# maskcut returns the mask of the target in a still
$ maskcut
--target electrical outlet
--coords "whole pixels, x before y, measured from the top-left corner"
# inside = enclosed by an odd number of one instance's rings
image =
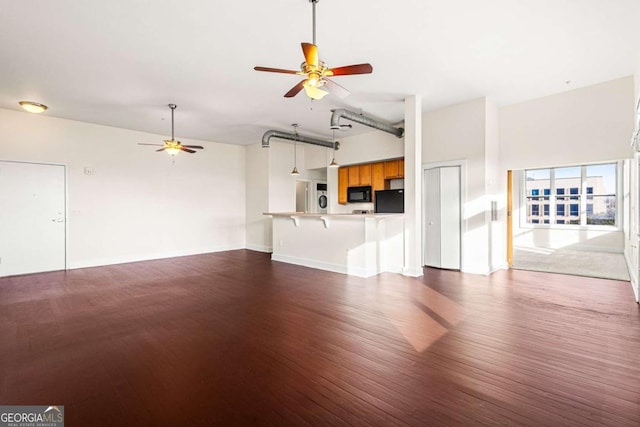
[[[283,241],[281,240],[279,240],[279,247],[283,247]]]

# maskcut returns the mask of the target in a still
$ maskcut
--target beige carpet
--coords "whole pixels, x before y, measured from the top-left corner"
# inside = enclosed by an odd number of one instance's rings
[[[623,254],[616,253],[579,251],[563,249],[555,250],[535,250],[520,248],[514,248],[514,257],[513,268],[518,269],[557,273],[629,281],[630,279]]]

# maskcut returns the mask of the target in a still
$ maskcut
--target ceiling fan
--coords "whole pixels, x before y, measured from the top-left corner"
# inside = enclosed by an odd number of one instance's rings
[[[190,153],[196,153],[195,149],[204,149],[204,147],[199,145],[182,145],[180,141],[176,141],[174,137],[174,111],[178,106],[174,104],[168,104],[168,106],[171,110],[171,140],[164,140],[164,144],[138,143],[142,145],[161,146],[162,148],[156,150],[157,152],[166,151],[168,154],[173,156],[177,154],[178,152],[183,151]]]
[[[313,43],[301,43],[305,61],[300,65],[300,71],[257,66],[253,70],[260,71],[302,75],[306,77],[285,94],[284,97],[294,97],[304,88],[307,95],[313,99],[320,99],[330,92],[342,98],[349,96],[349,91],[336,83],[328,79],[328,77],[346,75],[365,74],[372,73],[373,69],[371,65],[367,63],[330,68],[323,62],[319,60],[316,42],[316,15],[315,8],[319,0],[308,0],[312,3],[313,13]]]

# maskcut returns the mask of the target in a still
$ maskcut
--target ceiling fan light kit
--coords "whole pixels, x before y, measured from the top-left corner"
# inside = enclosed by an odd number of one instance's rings
[[[259,66],[254,67],[254,70],[259,71],[301,75],[306,77],[288,91],[284,96],[288,98],[296,96],[303,88],[308,97],[315,100],[321,99],[330,92],[337,96],[343,98],[349,95],[348,91],[338,84],[328,79],[328,77],[345,75],[364,74],[372,73],[373,69],[371,65],[367,63],[331,68],[327,67],[325,63],[319,60],[318,49],[316,42],[316,18],[315,7],[319,0],[309,0],[312,4],[313,43],[301,43],[302,48],[305,60],[301,65],[299,71]]]
[[[175,104],[168,104],[168,106],[171,110],[171,139],[164,140],[164,144],[138,143],[142,145],[161,146],[162,148],[155,150],[158,152],[165,151],[171,156],[175,156],[181,151],[183,151],[191,154],[196,153],[195,149],[204,149],[204,146],[194,145],[182,145],[180,141],[176,141],[174,135],[174,111],[178,106]]]

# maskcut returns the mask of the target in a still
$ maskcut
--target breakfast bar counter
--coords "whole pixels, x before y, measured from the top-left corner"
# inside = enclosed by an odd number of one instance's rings
[[[362,277],[369,277],[385,271],[401,272],[404,260],[404,214],[313,214],[294,212],[264,213],[273,218],[273,260]]]

